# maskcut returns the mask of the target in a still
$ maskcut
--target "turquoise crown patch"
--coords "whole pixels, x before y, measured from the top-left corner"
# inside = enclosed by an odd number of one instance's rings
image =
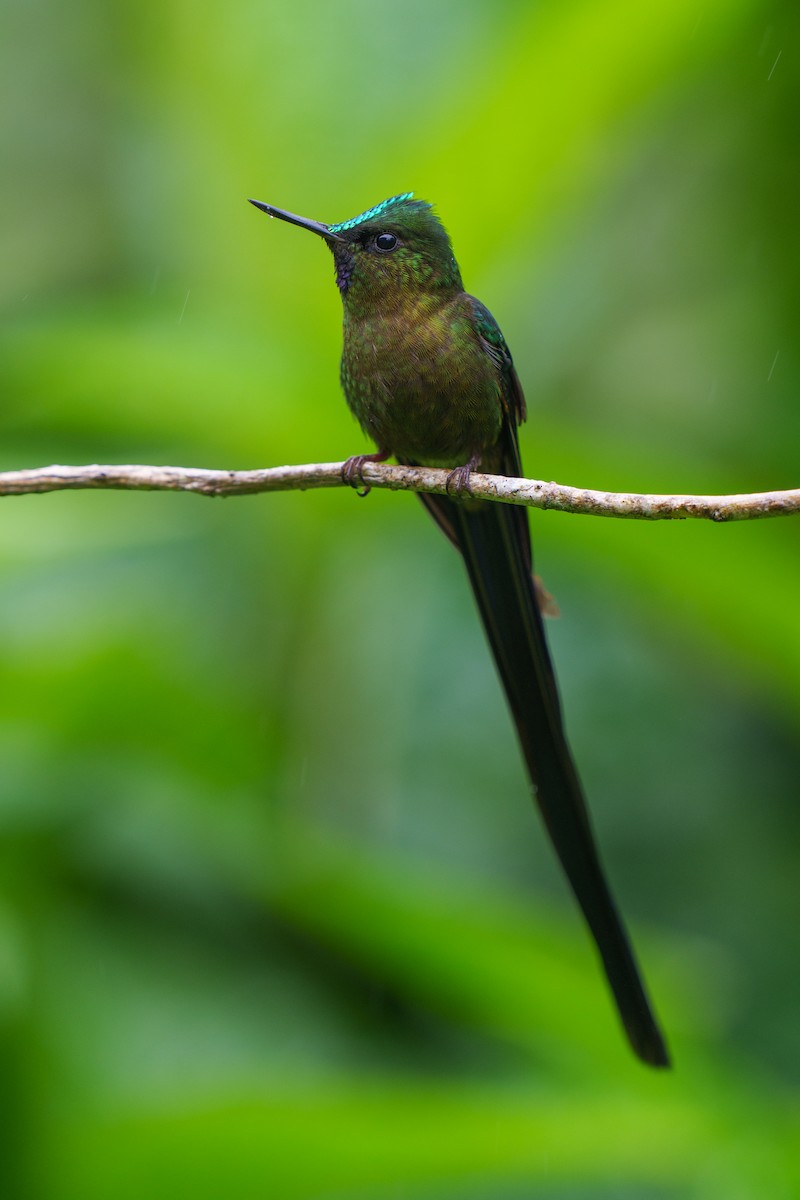
[[[361,223],[381,215],[390,208],[413,198],[413,192],[406,192],[389,198],[356,216],[348,220],[327,226],[332,233],[339,233],[352,229]]]

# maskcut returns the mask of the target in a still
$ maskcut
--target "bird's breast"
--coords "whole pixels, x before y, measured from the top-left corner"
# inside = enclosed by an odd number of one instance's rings
[[[382,448],[400,457],[431,465],[454,466],[464,463],[497,440],[501,422],[501,383],[496,365],[485,352],[470,320],[451,304],[435,306],[407,306],[355,319],[345,316],[342,383],[348,404],[365,432]]]

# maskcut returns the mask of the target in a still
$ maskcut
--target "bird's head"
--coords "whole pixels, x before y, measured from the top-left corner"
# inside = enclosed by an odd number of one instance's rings
[[[414,198],[412,193],[403,193],[383,201],[353,218],[328,225],[304,218],[259,201],[250,201],[265,213],[314,232],[326,241],[334,256],[337,283],[346,304],[390,304],[393,299],[409,293],[457,292],[462,290],[462,283],[448,234],[428,203]]]

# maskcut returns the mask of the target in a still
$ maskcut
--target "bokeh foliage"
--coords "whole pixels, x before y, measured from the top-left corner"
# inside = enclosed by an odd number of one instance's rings
[[[539,567],[564,613],[550,628],[572,736],[609,866],[674,1048],[676,1071],[657,1077],[630,1060],[584,932],[530,806],[514,739],[457,561],[411,497],[324,492],[207,503],[192,497],[91,493],[4,500],[0,509],[0,1174],[8,1200],[165,1196],[354,1200],[789,1198],[800,1191],[798,893],[800,740],[799,527],[795,520],[713,527],[534,516]],[[407,187],[436,202],[453,236],[467,285],[495,311],[514,352],[532,409],[522,446],[530,475],[601,488],[710,492],[797,486],[800,16],[791,0],[366,3],[218,4],[8,0],[1,13],[0,467],[134,460],[234,467],[343,458],[363,446],[338,393],[339,307],[324,246],[251,210],[248,194],[332,221]]]

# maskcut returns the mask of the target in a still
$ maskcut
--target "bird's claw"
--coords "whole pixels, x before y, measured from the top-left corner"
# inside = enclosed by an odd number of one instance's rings
[[[449,497],[459,498],[469,491],[469,484],[472,471],[478,464],[477,458],[473,457],[469,462],[454,469],[449,472],[445,484],[445,494]]]
[[[343,465],[341,473],[343,482],[348,486],[355,489],[358,496],[363,497],[369,494],[371,488],[365,481],[363,477],[363,468],[365,463],[369,462],[374,463],[383,462],[389,457],[389,453],[381,450],[375,453],[355,455],[347,459]]]
[[[369,455],[355,455],[347,459],[342,468],[341,474],[343,482],[348,486],[355,489],[358,495],[362,497],[367,495],[370,489],[363,479],[363,466]]]

